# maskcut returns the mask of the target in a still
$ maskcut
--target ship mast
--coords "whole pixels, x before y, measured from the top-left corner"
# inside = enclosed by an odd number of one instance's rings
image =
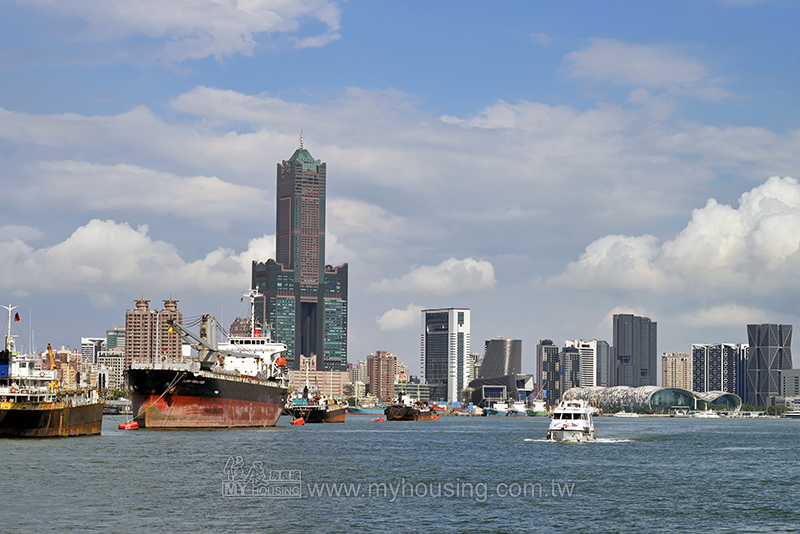
[[[14,348],[13,343],[13,339],[11,333],[12,311],[18,307],[14,306],[12,307],[10,303],[9,306],[1,306],[8,310],[8,324],[6,340],[5,345],[5,350],[7,350],[10,355]]]
[[[255,337],[255,299],[259,297],[263,297],[264,295],[259,293],[259,289],[257,285],[254,289],[249,289],[248,292],[244,293],[244,297],[250,298],[250,337]],[[265,334],[262,327],[262,337]]]

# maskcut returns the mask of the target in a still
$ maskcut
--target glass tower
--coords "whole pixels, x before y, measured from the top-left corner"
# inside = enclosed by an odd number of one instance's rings
[[[290,158],[277,165],[276,258],[263,262],[252,262],[252,287],[265,296],[257,306],[256,318],[272,335],[274,340],[288,344],[287,360],[290,369],[300,369],[300,355],[316,358],[317,370],[346,371],[347,357],[347,263],[336,267],[325,264],[325,232],[326,164],[314,158],[305,147],[302,135],[299,147]]]

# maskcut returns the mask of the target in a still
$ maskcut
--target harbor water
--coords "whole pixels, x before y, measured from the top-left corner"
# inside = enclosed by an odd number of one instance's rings
[[[792,532],[800,530],[800,421],[771,419],[595,418],[597,442],[580,444],[546,443],[547,417],[445,417],[433,422],[378,422],[368,416],[350,416],[341,424],[290,426],[286,416],[272,429],[195,431],[117,430],[121,417],[105,417],[101,436],[39,440],[1,439],[0,532],[108,532],[133,530],[147,532],[507,532],[566,531],[624,532],[650,530],[681,532]]]

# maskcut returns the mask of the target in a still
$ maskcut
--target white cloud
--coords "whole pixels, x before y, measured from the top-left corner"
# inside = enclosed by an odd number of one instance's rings
[[[653,236],[630,237],[624,236],[606,236],[596,240],[588,246],[577,262],[570,263],[562,274],[554,278],[553,282],[573,287],[621,291],[643,291],[657,293],[680,294],[691,299],[706,298],[728,298],[733,291],[744,298],[759,299],[777,292],[800,290],[800,280],[796,275],[800,267],[800,184],[794,179],[773,177],[741,196],[738,208],[722,205],[711,198],[704,208],[695,210],[686,226],[674,239],[661,243]]]
[[[435,266],[422,266],[414,269],[404,276],[398,279],[384,279],[371,285],[371,289],[381,292],[398,293],[403,292],[426,293],[443,296],[487,290],[495,287],[496,281],[492,264],[488,261],[469,258],[462,260],[451,258]]]
[[[411,328],[419,324],[421,311],[424,307],[413,304],[408,305],[405,309],[392,308],[380,316],[374,319],[378,324],[381,331],[404,330]]]
[[[114,303],[114,294],[145,289],[164,292],[184,290],[211,293],[230,291],[234,293],[242,290],[243,280],[249,280],[251,260],[274,254],[274,236],[264,236],[250,241],[247,250],[239,254],[230,249],[218,248],[192,263],[184,260],[175,245],[167,242],[154,240],[148,236],[149,229],[146,225],[135,229],[126,224],[119,224],[110,220],[93,220],[78,229],[64,241],[51,247],[36,249],[17,239],[0,241],[0,253],[4,259],[0,269],[0,288],[15,290],[57,293],[87,292],[95,303]]]
[[[17,239],[24,242],[34,241],[42,238],[45,234],[41,229],[23,225],[6,225],[4,226],[0,226],[0,242],[7,241],[11,241]]]
[[[235,221],[244,222],[251,220],[252,213],[265,211],[268,206],[263,189],[227,183],[216,177],[200,176],[185,177],[127,164],[106,165],[79,161],[48,161],[33,165],[28,180],[18,189],[18,196],[34,199],[39,208],[54,205],[69,205],[70,209],[93,213],[117,213],[123,211],[167,215],[184,220],[190,220],[198,226],[225,229]]]
[[[607,39],[594,39],[588,47],[568,54],[563,59],[570,77],[627,86],[664,90],[674,94],[688,95],[707,100],[718,100],[732,96],[719,86],[719,81],[711,77],[706,67],[696,59],[682,54],[669,45],[642,45]]]
[[[676,318],[674,322],[678,325],[688,327],[699,328],[730,327],[735,328],[743,325],[761,323],[769,320],[768,315],[762,310],[756,308],[752,308],[733,303],[726,303],[720,305],[696,310],[692,312],[683,314]]]
[[[552,41],[552,37],[546,34],[542,33],[531,33],[530,36],[532,41],[538,44],[548,45]]]
[[[131,38],[146,38],[152,40],[150,48],[154,48],[156,57],[169,61],[182,61],[186,59],[200,59],[210,56],[220,57],[235,54],[252,54],[257,44],[258,35],[267,33],[271,35],[287,33],[293,36],[288,40],[298,47],[322,46],[339,38],[341,13],[336,3],[328,0],[249,0],[245,2],[227,2],[216,0],[200,0],[164,2],[159,0],[116,1],[92,0],[17,0],[17,2],[57,16],[82,19],[85,23],[76,37],[91,42],[116,42]],[[320,35],[295,36],[307,20],[313,20],[323,24],[326,28]]]

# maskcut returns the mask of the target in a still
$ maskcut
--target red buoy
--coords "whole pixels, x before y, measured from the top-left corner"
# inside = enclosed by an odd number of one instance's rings
[[[134,421],[125,421],[127,422],[120,423],[118,427],[121,430],[131,430],[138,429],[139,427],[138,423]]]
[[[380,422],[385,421],[385,418],[381,417],[378,418],[374,420],[377,422]]]
[[[298,417],[300,418],[293,419],[291,423],[293,425],[304,425],[305,422],[303,418],[302,417]]]

